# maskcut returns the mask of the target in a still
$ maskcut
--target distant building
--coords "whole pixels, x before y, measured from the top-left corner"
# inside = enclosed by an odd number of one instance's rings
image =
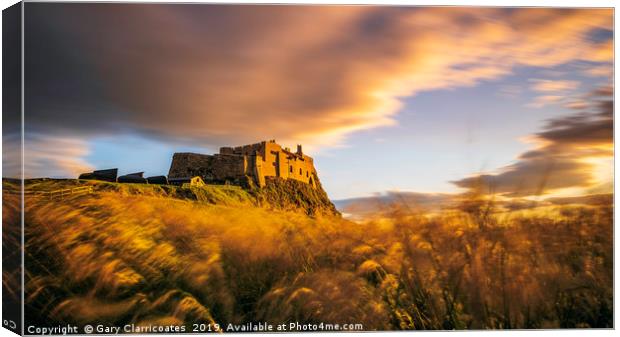
[[[186,179],[190,177],[199,176],[207,183],[221,183],[244,184],[249,179],[258,186],[263,187],[267,177],[275,177],[283,179],[292,179],[306,183],[314,187],[317,187],[318,176],[313,164],[313,159],[303,153],[301,145],[297,146],[296,153],[287,148],[283,148],[273,140],[253,144],[235,147],[222,147],[218,154],[209,155],[193,153],[174,153],[168,176],[169,181],[177,179]]]
[[[143,177],[144,172],[137,172],[135,173],[131,173],[126,175],[120,176],[117,178],[117,182],[122,183],[141,183],[145,184],[148,182],[146,178]]]
[[[78,179],[91,180],[98,180],[112,182],[116,182],[118,171],[117,167],[112,169],[96,170],[92,172],[87,173],[83,173],[79,175]]]
[[[149,184],[157,184],[164,185],[168,184],[168,180],[166,176],[160,175],[162,176],[152,176],[147,178],[148,185]]]
[[[175,185],[185,187],[201,187],[206,185],[200,176],[197,176],[193,177],[184,177],[172,178],[168,180],[170,185]]]
[[[131,173],[126,175],[118,176],[118,168],[112,168],[114,169],[96,170],[92,172],[84,173],[79,175],[78,179],[89,180],[97,180],[102,181],[123,183],[160,184],[168,184],[167,176],[156,176],[145,178],[143,177],[144,172],[139,172]]]

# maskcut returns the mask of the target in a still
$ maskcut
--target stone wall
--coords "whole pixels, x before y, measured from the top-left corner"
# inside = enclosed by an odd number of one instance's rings
[[[233,155],[225,155],[215,154],[211,169],[213,179],[218,180],[233,180],[242,178],[246,175],[250,173],[247,169],[247,159],[245,156]]]
[[[207,155],[192,153],[175,153],[173,156],[170,169],[168,174],[168,178],[184,178],[198,176],[205,177],[212,174],[210,169],[212,165],[214,157],[211,155]]]
[[[284,149],[274,141],[264,141],[259,143],[235,147],[222,147],[219,154],[211,155],[206,155],[190,153],[175,153],[173,159],[169,173],[169,178],[180,178],[196,176],[201,176],[206,182],[219,183],[229,182],[237,183],[249,177],[254,180],[255,184],[261,187],[265,186],[265,177],[277,177],[285,180],[292,179],[308,184],[316,188],[318,181],[318,176],[311,157],[304,155],[301,151],[301,146],[298,146],[297,152],[291,152],[288,148]]]
[[[312,158],[306,156],[288,155],[286,162],[286,174],[283,174],[283,178],[288,179],[292,179],[306,183],[316,187],[316,177],[317,173],[314,167]]]
[[[206,182],[225,183],[227,180],[236,181],[244,178],[247,173],[247,157],[234,155],[207,155],[191,153],[174,153],[170,169],[168,175],[169,179],[176,178],[185,178],[199,176]]]

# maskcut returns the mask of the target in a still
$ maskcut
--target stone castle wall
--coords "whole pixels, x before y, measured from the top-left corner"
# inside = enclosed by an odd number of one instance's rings
[[[213,156],[193,153],[175,153],[173,156],[170,169],[168,174],[168,178],[181,178],[197,176],[205,176],[210,174],[210,167],[212,166]]]
[[[238,183],[247,177],[251,177],[258,186],[265,186],[265,177],[278,177],[284,179],[294,179],[316,187],[318,182],[318,176],[313,164],[313,159],[303,154],[299,145],[296,153],[288,149],[284,149],[274,141],[264,141],[259,143],[235,147],[222,147],[219,154],[209,155],[190,153],[174,153],[168,178],[184,178],[194,176],[200,176],[207,182],[221,183],[226,182]]]
[[[175,153],[173,157],[168,176],[169,179],[180,178],[190,178],[196,176],[201,176],[205,182],[222,183],[226,181],[234,182],[245,178],[246,172],[246,159],[242,156],[212,155],[207,155],[191,153]]]

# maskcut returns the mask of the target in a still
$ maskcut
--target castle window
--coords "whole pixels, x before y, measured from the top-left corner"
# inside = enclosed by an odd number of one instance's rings
[[[291,165],[289,168],[290,173],[294,172],[293,171],[293,167]]]
[[[302,175],[302,170],[300,167],[299,172],[299,174]]]
[[[309,173],[310,172],[306,171],[306,177],[309,177]]]

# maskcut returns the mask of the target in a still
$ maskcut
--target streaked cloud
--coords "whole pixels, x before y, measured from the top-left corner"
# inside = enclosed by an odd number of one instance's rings
[[[550,120],[544,130],[533,135],[538,147],[520,155],[516,162],[501,169],[496,173],[488,173],[480,174],[453,182],[457,187],[481,189],[486,193],[491,193],[514,197],[548,194],[560,189],[574,188],[590,189],[598,185],[607,185],[613,176],[610,162],[613,160],[613,102],[609,92],[609,88],[605,87],[590,94],[587,108],[582,112],[568,116]]]
[[[385,193],[366,197],[346,199],[333,201],[337,208],[348,218],[354,220],[363,220],[374,217],[381,216],[394,210],[395,207],[402,209],[403,207],[409,211],[420,212],[436,212],[442,209],[452,207],[459,202],[460,195],[440,193],[424,193],[400,191],[389,191]]]
[[[609,39],[609,40],[604,41],[597,44],[593,44],[588,50],[589,54],[587,57],[588,60],[595,62],[613,62],[614,58],[613,40]]]
[[[24,140],[23,167],[23,177],[28,178],[64,178],[69,177],[74,178],[81,173],[90,171],[94,168],[84,158],[91,152],[88,145],[83,139],[28,133]],[[8,134],[3,136],[3,177],[12,178],[22,178],[22,144],[20,134]]]
[[[2,145],[2,173],[3,177],[17,179],[21,178],[22,172],[22,150],[21,135],[18,133],[6,133],[7,129],[3,130]]]
[[[582,110],[586,108],[587,108],[588,104],[586,101],[582,100],[575,100],[570,102],[569,102],[564,105],[567,108],[577,110]]]
[[[49,177],[51,178],[76,177],[81,173],[90,171],[94,168],[84,159],[90,153],[88,145],[84,140],[75,138],[33,134],[29,134],[25,140],[24,153],[24,177],[29,178]]]
[[[542,95],[544,96],[539,96],[535,97],[533,101],[526,105],[529,107],[537,108],[541,108],[545,106],[550,104],[559,103],[563,101],[565,97],[561,95]]]
[[[531,79],[532,85],[531,89],[535,91],[540,92],[546,93],[553,92],[553,93],[570,91],[575,89],[581,84],[577,81],[567,80],[555,80],[535,79]]]
[[[592,66],[590,66],[581,71],[583,72],[582,73],[587,76],[594,77],[598,77],[611,78],[613,73],[613,64],[609,63],[611,64],[604,64]]]
[[[551,9],[374,7],[370,6],[248,6],[164,4],[58,4],[32,3],[27,5],[26,33],[30,36],[26,46],[26,89],[30,122],[35,131],[83,137],[126,132],[203,145],[237,144],[272,138],[288,143],[299,142],[313,146],[342,144],[346,136],[354,131],[394,124],[402,98],[425,91],[473,86],[483,80],[495,79],[510,74],[516,66],[551,67],[573,61],[609,62],[611,43],[597,41],[592,35],[602,30],[612,31],[613,11],[608,9]]]
[[[541,93],[542,95],[536,97],[526,106],[536,108],[541,108],[548,105],[564,102],[571,97],[575,95],[574,91],[580,86],[580,82],[573,80],[566,80],[556,79],[552,80],[546,79],[530,79],[531,86],[530,89],[535,92]]]

